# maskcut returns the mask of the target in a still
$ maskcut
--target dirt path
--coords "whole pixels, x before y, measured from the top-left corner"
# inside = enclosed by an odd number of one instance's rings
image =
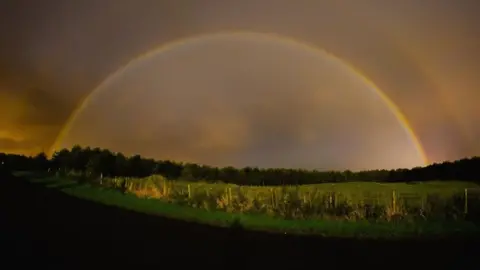
[[[346,240],[314,237],[302,237],[286,235],[273,235],[262,233],[212,227],[146,215],[113,207],[101,205],[71,197],[60,192],[29,183],[3,172],[0,176],[0,246],[4,263],[10,261],[16,266],[33,264],[37,267],[58,265],[70,269],[76,266],[80,268],[106,265],[110,267],[132,265],[136,267],[150,266],[167,267],[180,267],[190,265],[200,268],[223,265],[236,269],[260,269],[260,267],[293,269],[301,267],[318,268],[333,266],[338,267],[342,266],[394,268],[401,267],[428,267],[434,269],[475,269],[476,255],[480,242],[475,239],[399,242]]]

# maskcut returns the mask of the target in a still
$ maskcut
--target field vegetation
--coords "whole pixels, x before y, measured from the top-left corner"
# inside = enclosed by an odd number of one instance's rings
[[[142,158],[138,156],[128,157],[105,150],[75,147],[71,150],[63,150],[49,159],[43,155],[32,158],[4,155],[2,165],[13,171],[29,171],[22,176],[35,182],[42,183],[51,188],[56,188],[74,196],[144,212],[177,218],[229,226],[233,224],[254,228],[288,232],[313,233],[342,236],[395,236],[440,234],[466,232],[477,233],[480,220],[480,188],[471,172],[475,173],[474,165],[480,163],[478,158],[469,159],[407,170],[352,172],[324,172],[282,169],[232,168],[217,168],[166,161],[160,162]],[[456,176],[458,180],[447,180],[442,175]],[[404,178],[417,175],[420,181]],[[380,180],[362,181],[367,176]]]
[[[466,220],[479,212],[480,187],[475,183],[461,182],[395,183],[358,182],[317,184],[298,186],[241,186],[233,184],[209,183],[205,182],[171,181],[160,175],[154,175],[143,178],[134,178],[120,177],[84,180],[96,185],[118,190],[124,193],[133,194],[140,198],[158,199],[170,203],[208,210],[237,213],[260,214],[278,218],[294,220],[317,220],[321,219],[354,221],[365,220],[377,222],[388,221],[443,221]],[[82,179],[81,175],[69,176],[73,179]]]

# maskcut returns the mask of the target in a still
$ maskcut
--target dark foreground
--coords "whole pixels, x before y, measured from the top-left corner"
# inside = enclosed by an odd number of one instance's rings
[[[236,269],[257,269],[261,267],[295,269],[302,267],[314,268],[352,266],[356,267],[395,268],[405,267],[414,268],[426,267],[433,269],[477,269],[478,263],[476,257],[480,242],[476,239],[451,239],[394,241],[352,240],[270,234],[212,227],[141,214],[74,198],[57,191],[32,184],[3,172],[0,177],[0,269],[17,269],[23,266],[59,266],[63,268],[94,268],[105,265],[109,269],[119,266],[133,266],[137,269],[152,266],[169,268],[180,267],[189,267],[204,268],[214,266],[223,266]]]

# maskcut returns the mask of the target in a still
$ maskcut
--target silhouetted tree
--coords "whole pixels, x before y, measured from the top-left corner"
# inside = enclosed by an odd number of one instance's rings
[[[296,185],[333,182],[359,181],[394,182],[425,181],[440,180],[446,181],[451,180],[480,181],[480,157],[467,158],[451,162],[436,163],[428,166],[409,169],[383,170],[375,170],[354,172],[347,170],[342,172],[336,171],[325,171],[294,169],[262,169],[249,167],[238,169],[231,166],[220,168],[190,163],[181,163],[170,161],[158,161],[143,158],[139,155],[127,157],[121,153],[114,153],[105,149],[82,147],[77,145],[69,149],[63,149],[54,153],[50,161],[43,152],[33,157],[0,153],[0,164],[4,169],[13,170],[33,170],[66,172],[73,171],[90,177],[109,176],[143,177],[154,174],[160,174],[171,180],[181,179],[192,181],[207,181],[214,182],[219,181],[244,185]]]

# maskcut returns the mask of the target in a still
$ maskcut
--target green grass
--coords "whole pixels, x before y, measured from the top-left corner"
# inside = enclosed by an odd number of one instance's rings
[[[430,182],[395,183],[362,182],[331,183],[327,183],[307,185],[303,185],[299,186],[299,192],[305,192],[313,189],[317,189],[323,191],[335,191],[344,194],[349,194],[353,195],[367,192],[378,193],[390,193],[394,190],[400,193],[413,193],[422,195],[425,194],[438,194],[446,196],[450,196],[455,193],[462,192],[466,188],[480,188],[478,184],[469,182],[457,181],[432,181]],[[192,187],[199,188],[222,189],[229,187],[234,187],[237,185],[231,184],[215,184],[198,182],[176,181],[179,185],[186,185],[190,184]],[[255,186],[253,187],[249,186],[243,188],[248,189],[262,191],[273,187]],[[273,188],[279,189],[282,187],[274,187]],[[296,188],[294,185],[289,188]]]
[[[424,237],[463,233],[479,233],[480,231],[475,225],[464,221],[433,223],[435,222],[383,222],[373,223],[365,221],[307,220],[288,220],[259,215],[236,213],[230,213],[219,211],[210,211],[169,203],[156,199],[145,199],[139,198],[132,194],[123,194],[115,190],[84,184],[80,184],[67,178],[45,177],[38,177],[24,172],[22,176],[34,183],[41,184],[79,198],[144,213],[189,221],[227,227],[238,221],[244,228],[271,232],[303,234],[317,234],[325,236],[342,237],[375,238],[387,238]],[[374,189],[392,189],[430,193],[433,189],[444,194],[449,194],[452,189],[462,190],[467,186],[473,187],[475,185],[459,182],[450,183],[429,183],[412,185],[404,184],[350,183],[315,185],[316,188],[341,190],[345,192],[357,189],[369,190]],[[209,185],[213,188],[225,188],[225,186],[212,184],[197,184],[201,185]],[[264,189],[264,187],[259,187],[251,189]],[[305,186],[300,188],[309,188]]]
[[[287,186],[286,191],[298,191],[299,194],[336,192],[346,199],[355,202],[370,197],[380,201],[391,202],[392,194],[395,190],[397,197],[407,198],[412,201],[415,200],[419,203],[429,195],[436,195],[442,198],[447,198],[457,194],[462,194],[467,187],[473,193],[480,193],[480,186],[476,183],[457,181],[432,181],[430,182],[392,183],[362,182],[329,183],[306,185],[302,185],[297,188],[296,186]],[[223,192],[227,188],[237,189],[239,187],[246,196],[253,197],[268,197],[271,190],[279,192],[282,187],[246,186],[239,186],[232,184],[216,184],[200,182],[175,181],[174,186],[178,189],[186,191],[189,184],[193,193],[197,190],[202,191],[207,189],[213,193]]]

